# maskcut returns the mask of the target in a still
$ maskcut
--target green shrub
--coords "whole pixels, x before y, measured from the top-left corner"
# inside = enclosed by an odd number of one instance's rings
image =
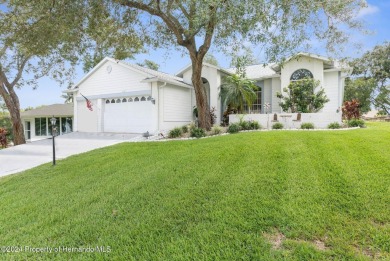
[[[253,130],[261,129],[261,124],[260,126],[259,122],[255,121],[251,121],[250,124],[250,129]]]
[[[181,136],[182,132],[181,128],[177,127],[169,131],[169,138],[177,138]]]
[[[205,129],[199,128],[193,128],[191,131],[191,137],[200,138],[206,136],[206,134],[204,130]]]
[[[222,130],[221,127],[217,126],[213,126],[211,130],[212,135],[216,135],[220,134]]]
[[[364,127],[365,125],[365,124],[364,120],[360,119],[352,119],[348,121],[348,126],[351,127]]]
[[[337,122],[332,122],[334,123],[330,123],[328,126],[329,129],[340,129],[341,127],[341,125]]]
[[[239,126],[240,126],[242,130],[249,130],[251,129],[251,125],[250,122],[246,121],[240,121]]]
[[[301,129],[314,129],[314,124],[312,123],[302,123],[301,125]]]
[[[188,127],[189,126],[186,125],[182,126],[182,127],[181,131],[182,129],[182,133],[188,133]]]
[[[283,127],[284,127],[282,123],[276,122],[278,123],[274,123],[272,126],[272,129],[283,129]]]
[[[232,123],[234,124],[230,124],[227,130],[229,134],[230,133],[238,133],[241,129],[240,125],[237,123]]]

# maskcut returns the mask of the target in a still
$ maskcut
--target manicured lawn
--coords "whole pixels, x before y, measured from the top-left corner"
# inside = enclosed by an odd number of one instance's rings
[[[364,260],[374,258],[390,260],[390,123],[373,123],[368,128],[348,131],[289,132],[285,131],[244,133],[200,140],[146,143],[125,143],[73,157],[59,162],[55,168],[47,164],[23,173],[0,179],[0,246],[53,247],[85,247],[110,246],[110,253],[0,253],[0,259],[66,259],[167,260]]]

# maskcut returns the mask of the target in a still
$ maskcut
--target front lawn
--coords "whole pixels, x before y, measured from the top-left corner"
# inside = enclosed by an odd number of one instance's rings
[[[0,246],[15,246],[19,253],[1,253],[12,248],[0,248],[0,258],[13,260],[36,259],[73,259],[156,260],[347,260],[390,259],[390,123],[372,123],[365,129],[338,131],[293,132],[288,131],[243,133],[199,140],[141,143],[125,143],[79,155],[58,162],[56,167],[47,164],[22,173],[0,179]],[[51,247],[53,252],[33,253],[31,247]],[[104,248],[105,253],[96,251],[97,246]]]

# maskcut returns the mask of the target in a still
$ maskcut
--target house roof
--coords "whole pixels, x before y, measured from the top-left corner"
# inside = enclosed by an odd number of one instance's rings
[[[201,65],[206,66],[207,66],[218,70],[223,72],[227,74],[231,74],[232,73],[228,70],[230,69],[225,69],[221,67],[217,66],[216,66],[208,63],[204,63]],[[179,77],[183,76],[184,72],[191,68],[192,66],[192,64],[190,63],[178,72],[175,75]]]
[[[73,92],[77,90],[78,86],[91,76],[94,72],[104,65],[108,61],[112,61],[110,62],[116,63],[126,68],[137,71],[145,75],[144,81],[157,81],[168,82],[177,85],[185,87],[190,87],[190,84],[184,82],[182,78],[162,72],[157,71],[137,65],[128,63],[108,57],[106,57],[87,74],[70,90],[64,92]]]
[[[275,77],[276,76],[280,76],[272,68],[272,66],[275,64],[264,65],[266,64],[259,64],[257,65],[251,65],[246,67],[246,77],[249,79],[255,80],[259,79]],[[235,73],[236,68],[230,68],[227,70],[231,73]]]
[[[70,116],[74,114],[73,107],[73,103],[69,103],[67,104],[56,104],[44,106],[34,109],[26,111],[21,112],[21,117],[25,117],[24,118],[28,117],[49,116]]]

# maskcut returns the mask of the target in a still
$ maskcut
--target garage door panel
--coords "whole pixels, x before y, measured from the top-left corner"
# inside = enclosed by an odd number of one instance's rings
[[[147,131],[152,131],[151,128],[153,126],[152,113],[152,103],[147,101],[138,102],[116,103],[105,104],[104,115],[104,132],[113,132],[136,133],[143,133]]]

